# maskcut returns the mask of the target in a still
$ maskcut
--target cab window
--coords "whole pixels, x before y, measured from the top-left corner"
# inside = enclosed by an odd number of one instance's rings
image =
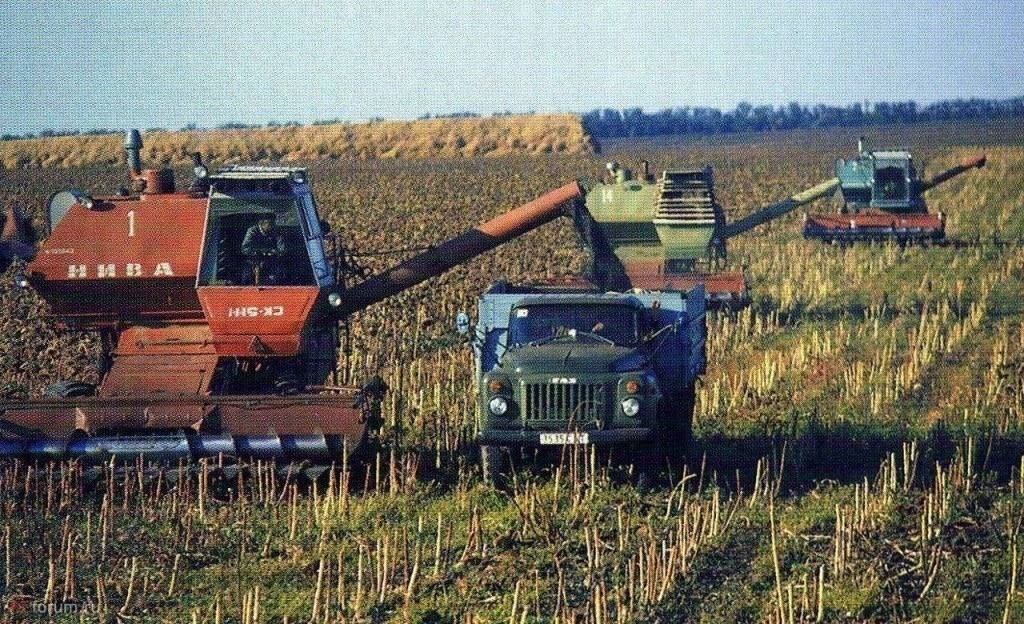
[[[883,201],[898,201],[907,199],[906,170],[902,167],[890,166],[876,169],[875,174],[875,181],[876,199]]]
[[[518,346],[567,338],[573,336],[586,338],[588,334],[602,337],[619,345],[632,346],[638,342],[638,314],[636,309],[630,306],[613,304],[583,304],[577,305],[537,304],[517,307],[512,310],[509,325],[509,346]]]
[[[244,286],[249,285],[272,286],[316,285],[316,281],[307,247],[307,238],[303,231],[303,222],[300,217],[301,201],[293,196],[271,196],[267,195],[239,196],[222,195],[214,192],[210,199],[203,254],[199,274],[198,286]]]

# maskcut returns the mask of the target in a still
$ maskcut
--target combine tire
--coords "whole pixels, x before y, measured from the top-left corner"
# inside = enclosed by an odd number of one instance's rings
[[[503,447],[498,446],[482,445],[480,448],[480,456],[481,466],[485,482],[493,486],[498,484],[505,471],[507,462],[507,450]]]
[[[89,383],[78,381],[62,381],[48,386],[44,391],[44,396],[48,398],[73,398],[91,396],[95,393],[95,386]]]

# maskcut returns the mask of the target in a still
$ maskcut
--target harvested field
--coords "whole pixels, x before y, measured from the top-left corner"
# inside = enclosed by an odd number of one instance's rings
[[[1024,509],[1024,357],[1024,147],[1020,125],[959,125],[945,133],[940,126],[762,134],[726,140],[622,141],[603,145],[605,154],[515,155],[462,159],[310,160],[320,209],[352,250],[368,254],[436,242],[578,176],[597,176],[605,159],[635,167],[644,157],[656,168],[713,163],[718,196],[732,219],[829,176],[833,159],[853,154],[859,131],[874,143],[911,146],[920,167],[931,173],[983,148],[989,164],[926,194],[931,210],[947,214],[947,235],[960,245],[902,248],[887,244],[840,249],[802,240],[796,213],[730,242],[730,263],[746,267],[756,300],[747,311],[709,315],[708,372],[699,390],[695,442],[687,471],[649,491],[636,491],[627,474],[584,455],[521,470],[506,491],[486,487],[473,460],[472,357],[451,326],[459,309],[472,313],[476,295],[490,282],[570,275],[584,260],[568,221],[556,222],[356,316],[342,378],[354,382],[380,371],[392,389],[385,405],[384,451],[364,468],[335,471],[312,484],[256,466],[248,473],[213,479],[172,470],[154,479],[130,469],[85,488],[78,467],[41,473],[11,464],[0,467],[0,510],[7,556],[3,579],[9,605],[75,605],[66,621],[207,622],[608,622],[1023,621],[1024,599],[1019,580]],[[37,395],[48,382],[90,376],[93,345],[87,337],[57,335],[32,294],[14,291],[5,276],[0,293],[0,397]],[[5,170],[0,198],[38,211],[48,192],[70,186],[110,191],[126,179],[121,168],[100,163],[85,167]],[[371,270],[389,266],[407,254],[360,256]]]

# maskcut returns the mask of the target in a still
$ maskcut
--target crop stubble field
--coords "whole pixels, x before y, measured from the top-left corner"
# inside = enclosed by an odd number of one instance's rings
[[[731,264],[748,266],[756,303],[743,313],[709,315],[709,367],[697,402],[696,435],[688,468],[650,491],[636,491],[627,475],[580,452],[553,467],[522,470],[502,492],[483,485],[470,453],[473,432],[471,356],[451,330],[452,320],[490,282],[572,274],[584,261],[568,221],[557,222],[356,316],[342,377],[353,382],[381,370],[392,389],[385,407],[384,451],[364,470],[338,471],[314,485],[286,481],[261,468],[229,481],[186,476],[145,481],[130,471],[97,489],[79,488],[75,469],[42,474],[13,464],[0,469],[6,596],[25,601],[90,607],[64,619],[92,621],[416,621],[1022,621],[1024,612],[1019,576],[1024,500],[1022,421],[1024,417],[1024,248],[1021,127],[996,124],[868,129],[870,144],[906,144],[931,173],[983,148],[990,163],[927,194],[930,208],[948,214],[947,234],[962,245],[927,248],[868,246],[840,249],[801,240],[797,213],[730,243]],[[831,175],[832,159],[853,154],[857,131],[829,130],[700,140],[615,142],[603,154],[371,161],[330,160],[310,163],[320,208],[350,249],[365,253],[434,243],[578,176],[597,176],[605,159],[632,165],[647,157],[655,169],[713,163],[718,196],[733,218]],[[32,296],[10,290],[4,280],[0,326],[0,391],[6,396],[32,395],[59,378],[88,377],[92,343],[80,337],[58,337]],[[49,191],[75,185],[100,192],[124,183],[120,167],[4,170],[0,198],[37,209]],[[359,261],[375,270],[403,256],[365,255]]]

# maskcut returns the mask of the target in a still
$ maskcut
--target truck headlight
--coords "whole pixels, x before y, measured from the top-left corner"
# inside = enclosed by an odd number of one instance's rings
[[[623,400],[621,403],[622,412],[629,417],[634,417],[640,412],[640,403],[638,399],[631,397]]]
[[[501,416],[507,413],[509,405],[507,400],[503,397],[498,396],[491,399],[488,404],[489,411],[496,416]]]

